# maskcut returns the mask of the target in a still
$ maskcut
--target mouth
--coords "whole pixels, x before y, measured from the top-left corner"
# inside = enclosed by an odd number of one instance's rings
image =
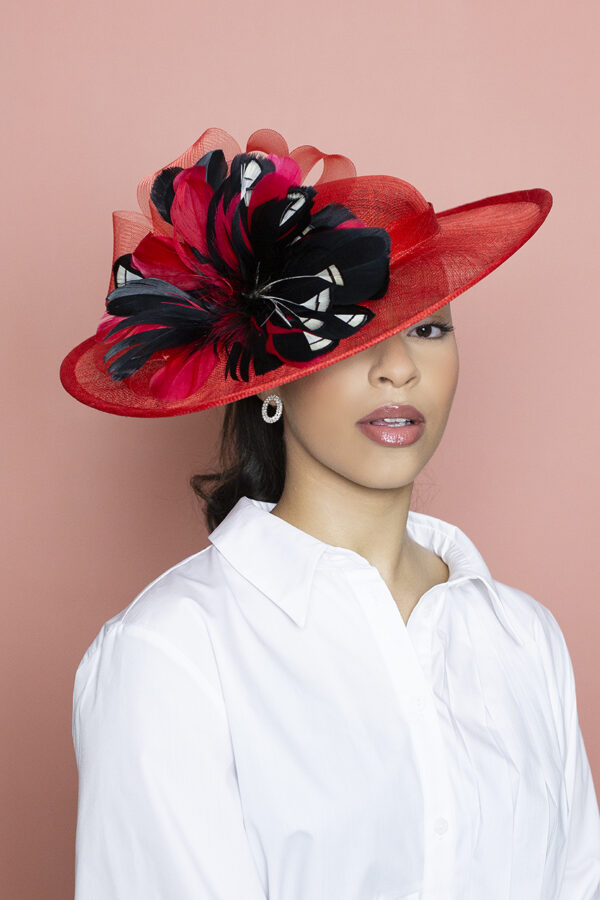
[[[359,422],[358,426],[364,435],[384,447],[407,447],[419,440],[425,432],[425,422],[421,420],[394,418],[387,416],[382,419],[367,419],[363,422]]]
[[[385,425],[393,427],[398,427],[416,424],[418,420],[403,418],[380,418],[376,419],[367,420],[369,424],[378,425]]]
[[[405,404],[387,404],[374,409],[357,422],[357,424],[368,424],[391,427],[404,427],[424,423],[426,418],[418,409],[411,405]]]

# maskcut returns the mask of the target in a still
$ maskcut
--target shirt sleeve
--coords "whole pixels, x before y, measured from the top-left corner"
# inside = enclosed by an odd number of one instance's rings
[[[571,657],[562,631],[551,611],[544,606],[544,612],[551,638],[552,652],[559,687],[562,687],[562,704],[564,720],[565,750],[565,765],[564,772],[569,808],[567,828],[567,846],[565,867],[558,900],[600,900],[600,814],[592,775],[579,723],[575,680]]]
[[[76,674],[73,701],[73,738],[79,777],[75,865],[75,900],[238,900],[266,900],[246,836],[227,719],[221,693],[201,669],[167,639],[145,627],[121,622],[104,627],[81,661]]]

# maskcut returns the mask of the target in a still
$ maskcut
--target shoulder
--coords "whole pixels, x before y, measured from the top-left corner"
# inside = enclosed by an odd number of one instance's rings
[[[539,629],[552,631],[552,623],[558,628],[558,623],[549,609],[540,600],[518,587],[502,582],[495,578],[490,578],[491,582],[498,594],[507,613],[519,631],[522,639],[537,640]]]
[[[550,664],[555,668],[564,666],[568,656],[568,650],[565,638],[559,622],[550,608],[541,601],[530,594],[514,586],[493,579],[493,584],[497,591],[506,610],[524,643],[533,643],[542,654],[546,663]]]
[[[543,602],[520,588],[500,581],[493,577],[477,545],[458,525],[432,515],[410,510],[409,517],[411,529],[417,535],[437,553],[452,561],[458,572],[479,577],[493,589],[499,598],[505,618],[523,644],[542,643],[553,656],[559,657],[564,656],[566,645],[562,631],[553,613]],[[428,536],[427,531],[435,537]]]
[[[191,677],[209,685],[214,691],[218,691],[218,679],[208,624],[211,610],[215,604],[223,600],[218,555],[211,545],[170,567],[145,586],[126,607],[104,623],[81,658],[75,677],[74,696],[76,700],[90,682],[102,678],[105,682],[116,672],[130,672],[136,666],[138,680],[142,679],[145,668],[166,665],[181,672],[182,677]]]
[[[409,515],[411,530],[436,551],[452,561],[457,571],[480,578],[490,589],[496,611],[523,650],[521,656],[524,662],[542,666],[544,675],[568,688],[572,681],[572,668],[569,653],[563,632],[554,614],[544,602],[518,587],[502,582],[493,577],[480,551],[472,539],[457,525],[429,514],[411,511]]]
[[[520,641],[519,653],[512,656],[515,672],[520,672],[524,682],[529,680],[529,688],[534,691],[542,691],[545,699],[549,703],[558,736],[564,748],[576,709],[576,686],[572,661],[565,637],[557,619],[548,606],[519,588],[494,580],[505,614],[510,620],[513,629]]]

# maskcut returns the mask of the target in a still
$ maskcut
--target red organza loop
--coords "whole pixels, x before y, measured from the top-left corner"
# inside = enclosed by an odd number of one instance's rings
[[[311,145],[301,145],[290,152],[285,138],[276,130],[267,128],[255,130],[247,140],[246,152],[260,152],[292,157],[300,166],[304,180],[313,167],[323,159],[323,171],[315,185],[356,175],[356,168],[351,159],[340,154],[326,154]],[[152,222],[154,227],[163,228],[150,201],[151,188],[156,177],[164,168],[177,167],[186,168],[195,164],[205,153],[218,148],[222,149],[228,166],[234,156],[242,152],[241,147],[232,135],[222,129],[212,127],[205,130],[195,142],[174,160],[141,180],[137,188],[137,198],[140,209]],[[160,229],[160,233],[169,233]]]
[[[266,129],[259,129],[252,133],[248,139],[246,146],[246,152],[263,152],[266,154],[274,154],[283,157],[290,155],[288,145],[284,137],[278,132],[272,129],[264,128]]]
[[[150,217],[150,194],[152,185],[156,177],[163,169],[177,166],[184,168],[192,166],[206,153],[212,150],[222,149],[228,165],[234,156],[242,152],[239,144],[230,134],[222,129],[212,127],[205,130],[201,136],[186,150],[174,160],[140,181],[137,190],[137,198],[139,206],[143,213]]]
[[[119,210],[112,213],[113,226],[113,265],[117,258],[123,255],[134,251],[139,243],[151,229],[153,222],[139,212]],[[112,291],[115,287],[113,270],[111,266],[111,272],[108,293]]]
[[[315,186],[330,181],[356,176],[356,168],[351,159],[340,154],[325,154],[312,145],[301,145],[288,154],[300,165],[304,180],[312,168],[322,159],[323,163],[323,170],[321,176],[314,184]]]

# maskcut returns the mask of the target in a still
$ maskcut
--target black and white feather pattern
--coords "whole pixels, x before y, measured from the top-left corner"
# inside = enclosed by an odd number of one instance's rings
[[[301,366],[330,351],[374,316],[373,310],[360,305],[360,301],[382,297],[388,288],[390,237],[384,229],[364,226],[343,204],[331,203],[311,215],[316,188],[299,184],[302,172],[292,158],[245,153],[233,157],[229,173],[223,152],[219,149],[208,152],[192,168],[164,168],[152,185],[151,200],[173,233],[166,236],[150,233],[143,238],[133,253],[118,257],[113,267],[115,288],[107,297],[107,315],[98,328],[99,337],[113,344],[105,355],[111,376],[118,380],[131,375],[158,351],[168,360],[164,372],[156,374],[153,383],[158,397],[185,397],[202,385],[220,358],[226,358],[225,376],[246,381],[286,364]]]

